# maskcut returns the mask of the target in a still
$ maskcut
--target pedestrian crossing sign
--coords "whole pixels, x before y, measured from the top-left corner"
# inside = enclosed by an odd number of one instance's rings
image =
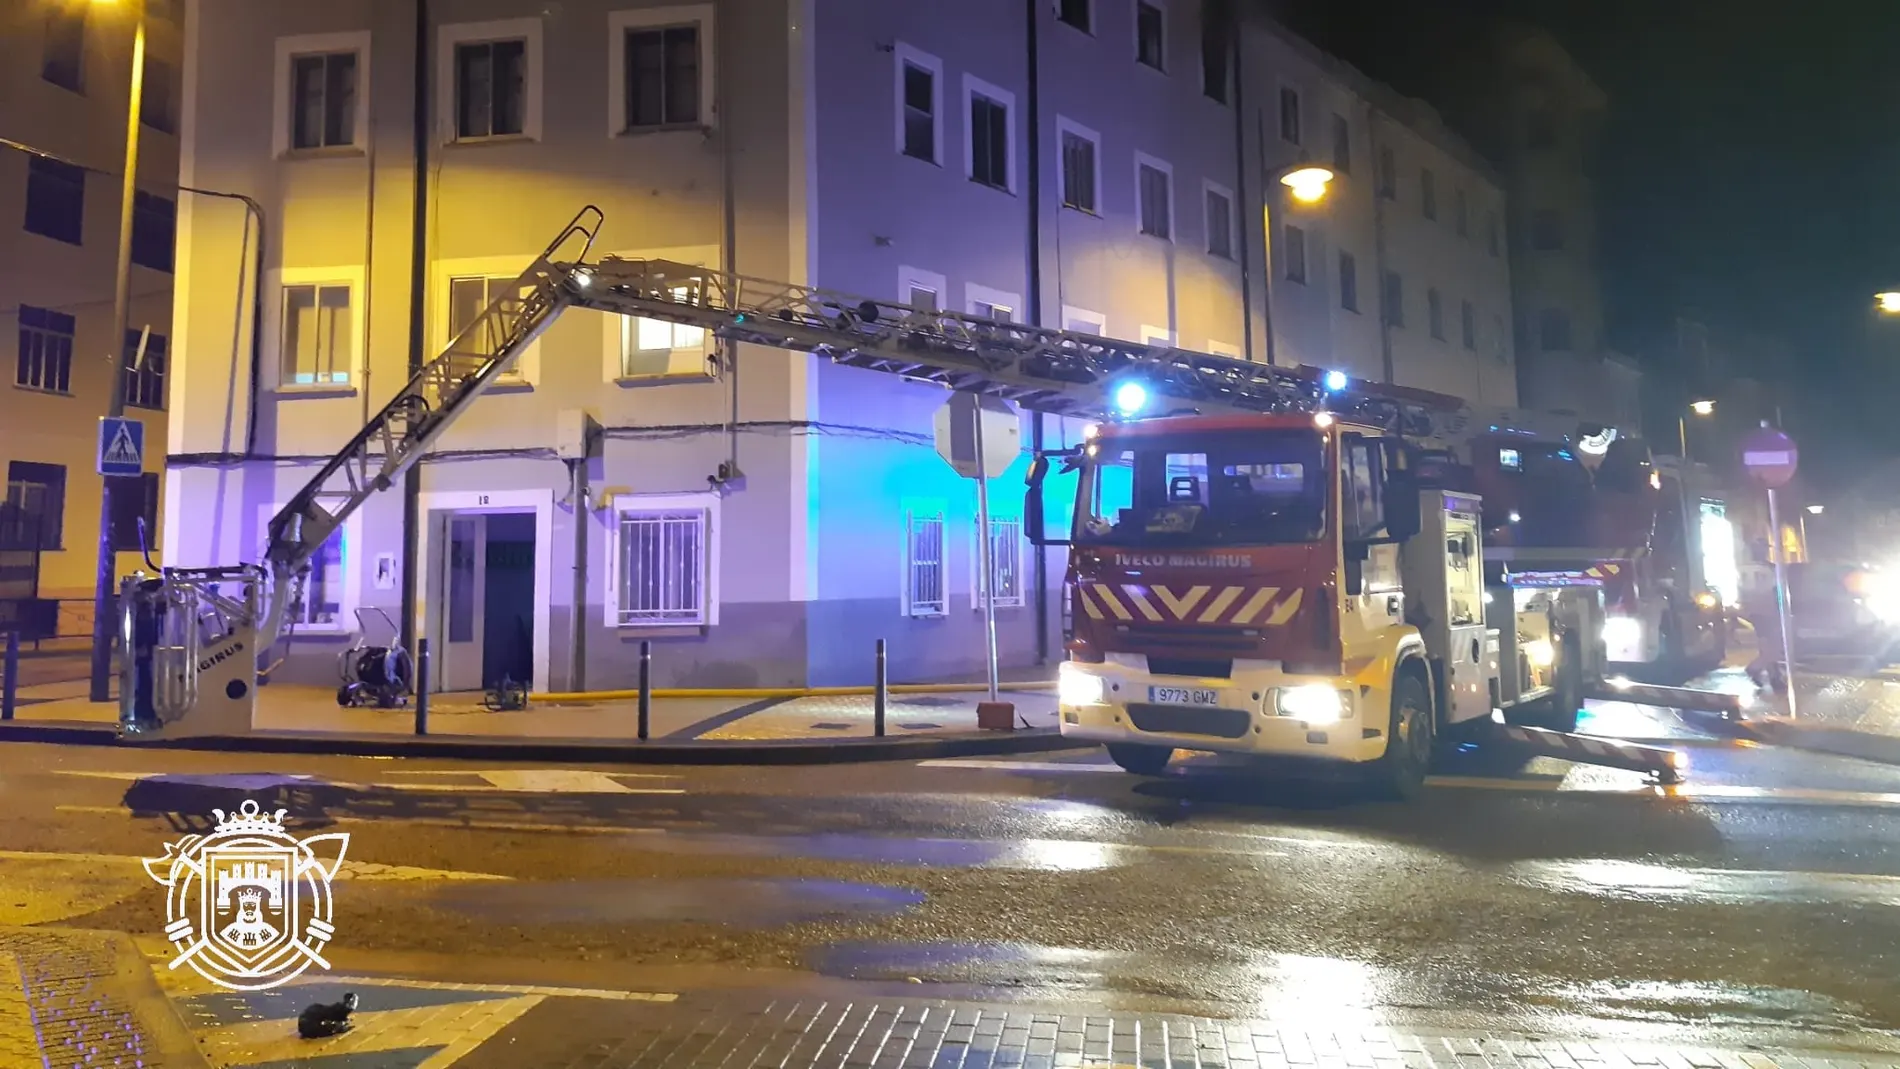
[[[143,439],[144,425],[136,419],[120,417],[100,417],[97,456],[97,469],[100,475],[111,476],[139,475],[143,470]]]

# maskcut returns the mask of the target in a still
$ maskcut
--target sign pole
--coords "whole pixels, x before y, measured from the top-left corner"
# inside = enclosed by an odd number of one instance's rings
[[[977,474],[978,533],[979,563],[983,591],[988,693],[989,702],[997,702],[999,689],[999,670],[995,610],[995,573],[987,485],[989,480],[985,463],[982,409],[972,405],[971,416],[974,426],[974,445]]]
[[[1788,593],[1784,565],[1787,550],[1782,538],[1776,490],[1771,487],[1767,491],[1769,517],[1771,526],[1771,553],[1774,566],[1778,619],[1783,645],[1783,656],[1787,682],[1787,696],[1790,719],[1797,717],[1793,649],[1794,634],[1790,626]]]

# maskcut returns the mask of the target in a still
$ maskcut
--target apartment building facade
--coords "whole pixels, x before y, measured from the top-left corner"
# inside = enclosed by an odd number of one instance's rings
[[[129,331],[118,343],[111,338],[133,32],[127,11],[85,0],[21,0],[8,6],[9,30],[0,36],[0,98],[8,101],[0,131],[0,289],[0,366],[7,378],[0,397],[0,465],[6,476],[4,503],[0,503],[0,598],[36,598],[59,602],[61,633],[82,633],[90,620],[104,482],[96,470],[97,418],[108,414],[113,358],[123,356],[127,413],[147,425],[146,475],[121,477],[115,491],[114,544],[125,567],[140,560],[139,520],[145,519],[153,554],[160,552],[158,525],[167,400],[180,99],[181,15],[175,3],[149,2],[138,190],[132,231]]]
[[[242,248],[238,221],[182,206],[175,334],[192,341],[173,378],[166,523],[174,562],[191,565],[258,559],[266,520],[408,375],[413,310],[420,309],[421,357],[441,349],[587,203],[606,216],[594,253],[671,259],[887,300],[1267,359],[1265,207],[1266,78],[1267,26],[1204,35],[1199,3],[1114,0],[946,5],[855,0],[742,0],[649,6],[609,0],[293,4],[286,0],[194,0],[187,15],[183,182],[254,195],[270,220],[255,353],[244,300],[215,276]],[[738,685],[862,682],[877,638],[888,640],[894,678],[972,678],[983,664],[974,488],[937,457],[929,436],[943,390],[794,354],[710,340],[695,330],[575,310],[540,336],[511,377],[464,414],[422,466],[418,634],[432,639],[440,687],[469,688],[506,674],[542,690],[626,685],[646,640],[661,685]],[[359,625],[384,638],[400,605],[403,497],[394,491],[366,504],[315,563],[286,644],[281,678],[332,680],[336,655]],[[1060,654],[1061,554],[1028,547],[1021,526],[1021,458],[990,494],[1000,646],[1007,670]],[[1460,373],[1416,368],[1437,350],[1394,347],[1397,382],[1456,388]],[[1342,364],[1356,337],[1298,342],[1281,363]],[[1024,412],[1023,442],[1073,443],[1080,426]],[[1391,263],[1423,281],[1436,254],[1395,230]],[[1455,353],[1459,288],[1443,294]],[[601,428],[588,445],[573,437],[582,412]],[[1506,281],[1482,302],[1509,312]],[[1316,249],[1334,239],[1312,208]],[[1444,161],[1448,198],[1465,180]],[[1375,379],[1384,361],[1353,356]],[[1294,321],[1273,336],[1307,338]]]

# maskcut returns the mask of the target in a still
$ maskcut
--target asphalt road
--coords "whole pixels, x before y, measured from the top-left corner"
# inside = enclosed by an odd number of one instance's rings
[[[135,862],[245,795],[292,808],[294,826],[349,831],[354,878],[339,882],[331,965],[345,973],[741,998],[891,995],[1327,1024],[1623,1038],[1739,1048],[1755,1045],[1900,1053],[1900,769],[1701,739],[1662,719],[1622,730],[1674,738],[1688,751],[1689,781],[1681,788],[1650,788],[1634,773],[1467,755],[1413,804],[1364,804],[1342,786],[1214,760],[1182,760],[1160,780],[1130,778],[1093,751],[1031,758],[785,769],[501,769],[430,763],[8,746],[0,766],[0,924],[54,924],[160,935],[165,899]],[[1641,713],[1608,709],[1602,723]]]

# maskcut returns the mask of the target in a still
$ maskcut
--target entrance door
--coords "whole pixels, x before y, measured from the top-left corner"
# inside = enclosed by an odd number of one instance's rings
[[[451,514],[448,518],[445,562],[443,639],[441,645],[440,688],[449,691],[469,691],[482,689],[486,595],[487,517],[479,514]]]

